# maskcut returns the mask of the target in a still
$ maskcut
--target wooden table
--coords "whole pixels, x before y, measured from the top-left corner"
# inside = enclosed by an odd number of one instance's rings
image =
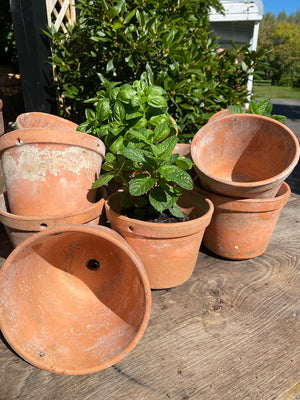
[[[183,285],[170,290],[152,291],[152,312],[147,330],[135,349],[119,363],[105,370],[91,375],[77,376],[57,375],[37,368],[27,363],[11,350],[2,336],[0,342],[0,400],[166,400],[170,399],[179,400],[290,400],[300,393],[300,234],[300,196],[292,194],[288,203],[283,210],[266,253],[258,258],[242,261],[230,261],[216,257],[201,248],[193,277]],[[2,226],[0,229],[0,266],[12,249]]]

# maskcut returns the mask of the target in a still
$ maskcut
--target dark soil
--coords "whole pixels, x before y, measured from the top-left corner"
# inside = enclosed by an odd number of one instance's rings
[[[131,207],[126,209],[122,211],[122,215],[127,216],[125,217],[146,221],[144,222],[165,223],[173,223],[184,222],[189,220],[189,216],[185,213],[183,217],[177,218],[179,217],[175,217],[167,210],[160,214],[158,214],[152,211],[147,210],[137,209],[135,207]]]
[[[169,223],[184,222],[189,220],[189,216],[185,214],[184,215],[184,216],[179,218],[173,216],[169,214],[171,213],[165,213],[165,212],[161,214],[156,218],[155,219],[150,221],[151,222],[165,223]]]

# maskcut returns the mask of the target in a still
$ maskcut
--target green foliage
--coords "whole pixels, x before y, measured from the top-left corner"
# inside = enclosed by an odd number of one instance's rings
[[[170,116],[167,111],[167,103],[166,92],[162,87],[151,84],[147,78],[147,74],[143,73],[140,80],[134,81],[132,85],[128,83],[121,85],[117,82],[112,82],[108,80],[103,76],[99,74],[103,89],[97,92],[96,96],[85,101],[93,105],[93,109],[89,108],[85,110],[86,121],[79,125],[78,130],[97,136],[104,142],[109,152],[116,154],[121,147],[125,146],[130,142],[148,141],[148,135],[155,141],[161,141],[171,134],[175,134],[176,130]]]
[[[53,55],[51,60],[55,68],[56,79],[55,84],[61,101],[61,113],[78,122],[84,121],[84,101],[92,97],[94,93],[102,88],[101,82],[96,78],[99,73],[108,79],[125,83],[131,83],[140,77],[146,69],[152,74],[152,83],[164,88],[168,95],[169,111],[181,128],[180,137],[181,141],[186,141],[205,123],[212,114],[232,103],[244,104],[247,100],[247,92],[246,87],[251,68],[255,68],[261,55],[242,46],[235,46],[218,54],[216,40],[210,37],[208,15],[211,6],[220,11],[221,7],[217,0],[187,0],[183,1],[171,0],[150,1],[138,0],[119,0],[115,1],[101,0],[78,0],[77,5],[79,11],[77,21],[73,27],[68,26],[68,34],[57,32],[52,28],[48,34],[52,40]]]
[[[284,11],[278,14],[277,19],[273,14],[267,13],[264,18],[260,26],[258,48],[267,50],[266,55],[266,64],[262,71],[264,79],[272,79],[272,84],[284,86],[299,87],[300,83],[300,8],[296,13],[289,16],[288,17]]]
[[[286,116],[273,114],[272,115],[273,105],[269,98],[263,98],[257,101],[253,100],[250,101],[249,106],[249,113],[261,115],[269,117],[284,123],[286,119]],[[246,112],[245,108],[240,106],[235,105],[231,105],[227,107],[231,113],[246,113]]]
[[[18,72],[18,66],[16,46],[14,35],[12,20],[10,8],[9,0],[2,0],[0,4],[0,60],[1,64],[5,64],[9,65],[13,68],[14,72]]]
[[[257,86],[254,82],[254,98],[259,98],[268,97],[272,99],[295,99],[299,100],[300,98],[300,87],[298,88],[285,87],[273,86],[267,86],[261,85]]]
[[[135,217],[139,219],[147,218],[147,215],[159,214],[166,210],[176,217],[182,217],[181,209],[177,205],[177,201],[182,193],[182,189],[192,190],[193,186],[192,179],[186,171],[192,167],[192,161],[184,158],[177,154],[172,154],[178,140],[175,132],[174,125],[167,111],[167,102],[164,88],[150,84],[146,74],[142,74],[141,79],[129,84],[121,85],[115,82],[111,82],[100,75],[105,90],[97,91],[97,96],[87,101],[93,103],[93,109],[87,108],[86,113],[86,121],[79,125],[78,130],[98,136],[105,143],[107,151],[105,163],[102,167],[104,172],[95,183],[93,187],[99,187],[107,184],[113,179],[120,183],[127,194],[123,203],[124,208],[133,208]]]

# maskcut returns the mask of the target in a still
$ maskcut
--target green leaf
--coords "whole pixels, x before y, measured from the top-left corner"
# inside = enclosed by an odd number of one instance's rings
[[[147,98],[147,103],[151,106],[155,108],[165,108],[168,106],[167,101],[165,97],[154,94],[150,94]]]
[[[147,91],[148,97],[149,95],[154,96],[160,96],[165,94],[166,92],[162,87],[154,85],[151,86],[150,85]]]
[[[89,121],[86,121],[82,123],[76,128],[77,131],[87,133],[92,133],[93,131],[92,132],[92,127]]]
[[[175,147],[178,140],[176,136],[170,136],[162,142],[157,144],[158,145],[153,145],[151,146],[153,151],[156,156],[157,157],[165,159],[165,160],[169,158],[167,157],[170,157]]]
[[[168,125],[168,126],[172,125],[170,123],[170,116],[167,114],[164,113],[162,114],[151,116],[149,121],[152,126],[157,126],[164,123]]]
[[[140,117],[132,127],[134,129],[138,129],[147,127],[148,123],[147,119],[143,117],[141,117],[141,119]]]
[[[175,183],[179,186],[183,188],[188,190],[192,190],[193,188],[193,182],[191,176],[185,171],[174,165],[162,165],[159,169],[158,171],[162,176],[164,178],[168,181],[174,182]]]
[[[119,87],[115,87],[113,88],[109,91],[109,95],[110,99],[115,101],[117,99],[119,91],[120,91],[120,88]]]
[[[105,98],[104,98],[100,100],[99,101],[96,107],[97,117],[98,118],[100,122],[106,120],[107,120],[111,113],[110,104],[110,103],[109,99]]]
[[[113,141],[113,143],[111,143],[109,147],[109,151],[114,154],[117,154],[122,147],[123,147],[124,139],[122,136],[118,136],[116,140]]]
[[[180,207],[175,203],[172,207],[169,208],[170,213],[174,216],[178,218],[180,218],[184,216],[184,215]]]
[[[94,111],[90,109],[85,109],[85,116],[88,121],[93,120],[95,119],[96,115]]]
[[[143,116],[144,115],[140,112],[135,112],[131,113],[127,113],[126,116],[126,120],[129,120]]]
[[[177,159],[176,164],[178,167],[184,170],[188,170],[192,168],[193,164],[192,160],[188,158],[181,157]]]
[[[251,113],[267,116],[270,116],[272,112],[273,106],[269,98],[264,98],[257,101],[250,101],[249,105],[249,109]]]
[[[114,176],[114,174],[110,172],[107,173],[99,176],[99,177],[94,183],[92,187],[94,188],[98,188],[102,186],[107,184]]]
[[[135,14],[136,13],[136,9],[133,10],[127,14],[123,21],[124,25],[128,24],[132,18]]]
[[[129,140],[133,138],[136,138],[147,144],[150,144],[150,142],[144,134],[139,130],[140,131],[132,129],[131,129],[127,131],[126,136],[125,136],[127,140]]]
[[[144,154],[142,150],[130,147],[127,146],[120,149],[119,148],[118,154],[119,154],[132,161],[139,162],[145,162]]]
[[[167,210],[168,206],[167,196],[164,190],[163,191],[161,187],[156,187],[150,192],[149,197],[149,201],[152,206],[160,213],[162,213],[166,208]]]
[[[113,29],[116,30],[117,30],[123,27],[123,24],[120,22],[118,21],[113,24]]]
[[[160,142],[168,137],[170,133],[170,128],[168,123],[166,122],[164,122],[159,125],[155,127],[154,131],[152,136],[153,142]],[[177,141],[176,142],[177,144]]]
[[[114,66],[113,59],[112,59],[110,60],[109,60],[106,66],[106,72],[110,72],[110,71],[114,70]]]
[[[228,107],[229,111],[233,114],[245,113],[245,111],[244,107],[237,105],[229,105]]]
[[[145,174],[141,174],[132,179],[129,185],[129,193],[134,196],[139,196],[144,194],[150,190],[155,184],[157,180],[157,179]]]
[[[102,169],[107,171],[111,171],[117,168],[116,156],[111,153],[106,153],[105,158],[105,162],[102,166]]]
[[[101,125],[98,129],[98,126],[95,130],[95,132],[98,137],[103,139],[109,132],[109,125],[105,124],[106,125]]]
[[[121,88],[121,89],[118,95],[118,99],[124,103],[126,104],[130,103],[131,100],[136,94],[135,90],[132,88],[130,84],[124,84]]]
[[[276,120],[282,123],[284,123],[286,121],[286,117],[282,115],[280,115],[272,114],[271,117]]]
[[[123,105],[120,101],[116,101],[116,102],[113,109],[113,115],[117,121],[122,122],[125,118],[126,113],[125,109]]]

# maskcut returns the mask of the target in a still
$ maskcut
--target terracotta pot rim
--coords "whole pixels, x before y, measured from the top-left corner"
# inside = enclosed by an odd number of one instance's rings
[[[57,235],[69,232],[75,232],[93,234],[112,242],[122,249],[133,261],[139,272],[143,272],[140,276],[145,294],[145,308],[143,318],[139,326],[133,339],[122,352],[114,356],[108,361],[102,364],[100,368],[93,367],[85,369],[81,368],[69,370],[58,370],[53,367],[46,368],[44,363],[41,363],[38,358],[33,356],[22,347],[22,343],[12,343],[9,332],[7,332],[4,314],[0,312],[0,328],[5,338],[12,347],[22,358],[38,368],[62,374],[77,375],[89,374],[103,370],[113,365],[125,357],[138,343],[145,331],[147,327],[151,309],[151,291],[148,279],[145,272],[144,267],[139,257],[134,251],[119,234],[109,228],[102,226],[93,227],[85,225],[64,225],[51,228],[46,231],[36,233],[31,236],[14,249],[5,262],[0,271],[0,286],[5,277],[9,272],[10,264],[14,264],[14,258],[40,239],[52,235]]]
[[[275,210],[282,207],[286,204],[291,193],[290,187],[285,181],[281,185],[278,193],[275,197],[263,198],[237,198],[208,191],[199,186],[199,179],[197,176],[194,181],[195,185],[195,190],[205,196],[216,199],[216,203],[214,203],[215,208],[232,211],[258,212],[271,211]]]
[[[158,228],[160,232],[159,237],[178,237],[181,235],[178,231],[182,230],[182,237],[197,231],[197,227],[200,219],[202,222],[205,218],[207,221],[207,226],[209,225],[213,212],[214,206],[211,200],[200,195],[199,200],[200,202],[200,197],[205,202],[207,207],[207,211],[201,216],[197,218],[194,218],[188,221],[171,223],[162,223],[145,221],[129,218],[121,214],[110,207],[109,201],[114,197],[122,195],[121,191],[110,194],[108,198],[105,203],[105,207],[107,211],[111,213],[120,221],[129,226],[134,225],[136,229],[144,227],[148,230],[150,236],[152,231],[153,232],[157,233]],[[199,193],[192,191],[194,194],[199,195]],[[186,233],[187,230],[190,233]]]
[[[64,129],[40,127],[36,127],[32,128],[24,128],[9,132],[0,138],[0,154],[11,147],[22,146],[28,144],[36,144],[40,143],[45,144],[58,144],[82,147],[95,152],[101,155],[104,160],[105,154],[105,146],[101,139],[86,133]]]
[[[296,136],[291,129],[282,123],[274,119],[269,117],[256,114],[233,114],[227,115],[221,118],[222,119],[212,120],[209,124],[209,126],[213,126],[215,124],[219,124],[236,118],[243,119],[260,119],[274,124],[279,126],[285,130],[293,141],[295,146],[295,149],[293,158],[288,166],[278,174],[277,174],[270,178],[264,180],[256,181],[251,181],[247,182],[243,181],[231,181],[223,179],[219,177],[215,177],[208,172],[201,166],[201,170],[195,165],[197,170],[202,174],[213,180],[229,187],[238,188],[256,188],[264,190],[270,185],[273,187],[274,181],[286,178],[294,168],[297,164],[299,159],[300,153],[300,149],[299,142]],[[192,159],[194,162],[195,150],[195,143],[194,138],[191,144],[191,151]],[[202,129],[206,126],[204,126],[194,135],[198,137],[203,133]]]
[[[70,223],[82,224],[93,220],[100,215],[105,203],[106,197],[103,190],[103,197],[98,201],[94,203],[91,203],[90,207],[79,211],[63,215],[55,216],[51,216],[47,215],[43,216],[24,216],[10,213],[7,209],[2,207],[3,203],[7,203],[6,199],[5,201],[6,192],[0,194],[0,222],[6,226],[12,228],[26,230],[30,231],[41,228],[45,229],[59,225],[66,225]]]
[[[78,124],[77,124],[72,121],[65,119],[62,117],[48,113],[42,112],[24,112],[26,113],[19,114],[16,119],[16,124],[18,129],[23,129],[25,128],[22,123],[22,118],[28,116],[28,115],[37,116],[46,116],[52,120],[57,120],[64,121],[69,125],[74,127],[74,129],[75,131],[78,126]]]

